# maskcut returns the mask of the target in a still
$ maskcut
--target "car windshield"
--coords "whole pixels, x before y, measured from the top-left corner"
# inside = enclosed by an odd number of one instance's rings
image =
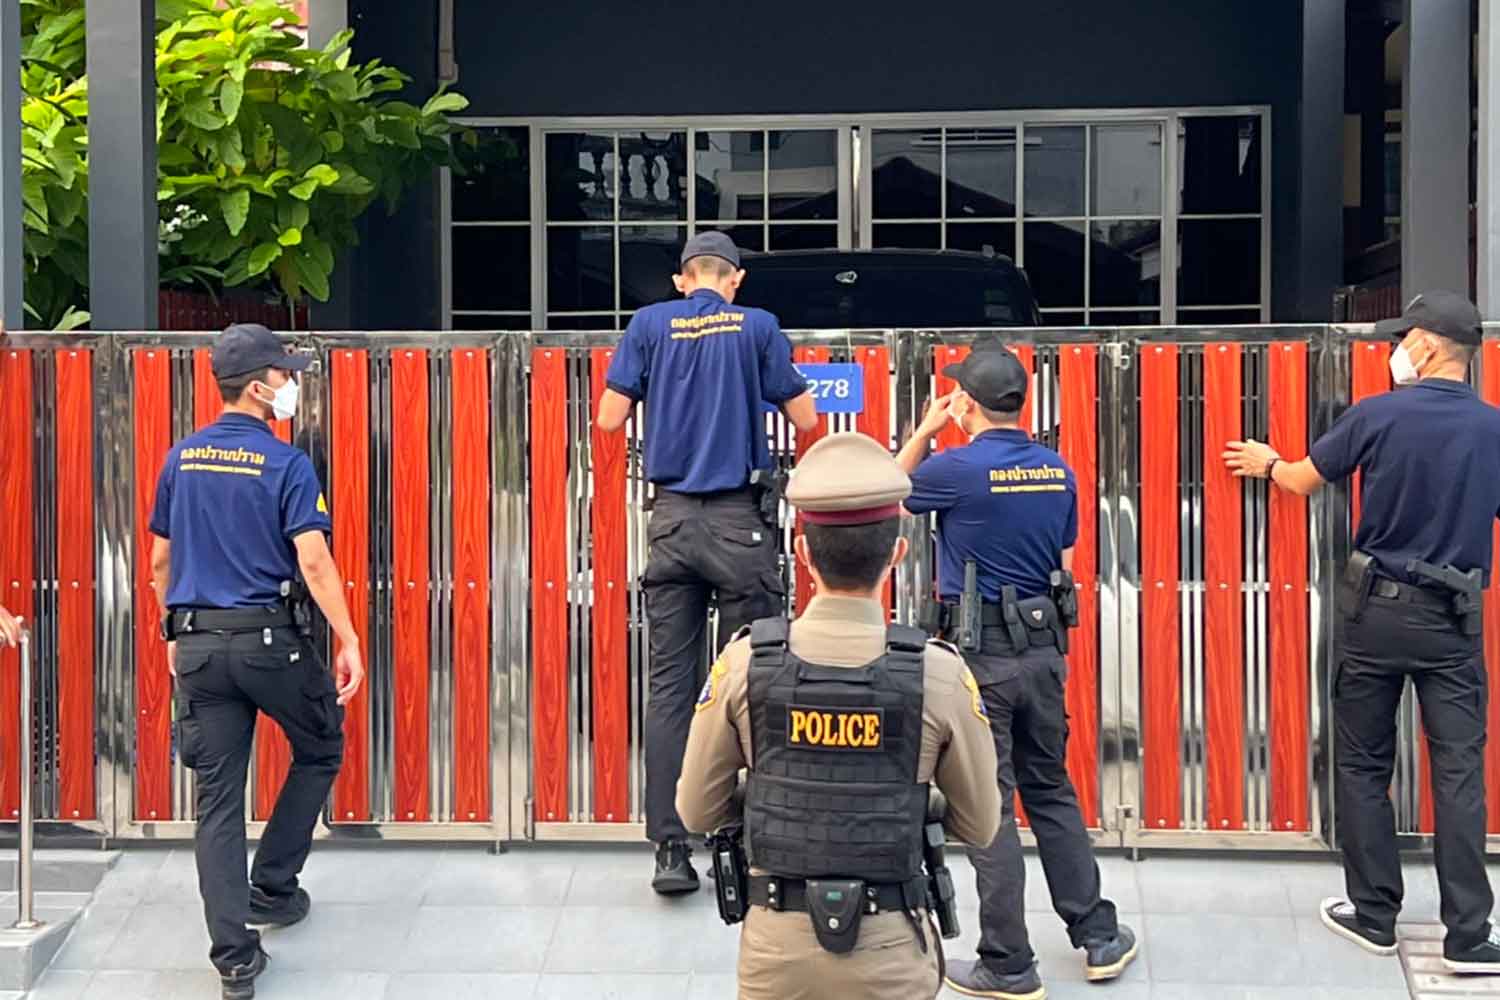
[[[1031,321],[1014,288],[1016,277],[1001,268],[960,268],[937,266],[870,266],[867,262],[851,261],[845,266],[773,266],[758,274],[752,261],[736,301],[774,312],[784,329],[941,327],[964,328],[1029,325]]]

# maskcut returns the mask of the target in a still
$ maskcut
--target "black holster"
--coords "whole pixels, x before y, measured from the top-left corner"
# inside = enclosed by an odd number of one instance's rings
[[[979,652],[982,644],[982,602],[978,589],[976,560],[965,561],[964,572],[964,584],[959,603],[955,639],[956,645],[964,652]]]
[[[1368,604],[1376,579],[1375,567],[1373,557],[1361,551],[1356,550],[1350,556],[1345,568],[1343,582],[1349,592],[1352,604],[1352,609],[1349,617],[1351,621],[1358,622]]]
[[[1078,596],[1075,579],[1069,570],[1055,570],[1050,573],[1049,582],[1050,595],[1056,607],[1062,628],[1069,629],[1079,626],[1079,611]]]
[[[1461,632],[1468,637],[1482,635],[1483,619],[1483,572],[1477,568],[1464,572],[1449,564],[1439,567],[1421,560],[1410,560],[1405,567],[1408,573],[1437,585],[1449,593],[1453,613],[1459,621]]]
[[[944,854],[946,835],[940,816],[933,818],[929,812],[930,821],[924,826],[923,847],[924,866],[927,873],[929,907],[936,917],[943,939],[956,939],[961,934],[956,905],[956,893],[951,871],[946,865]]]
[[[311,594],[305,584],[300,580],[288,580],[281,583],[280,590],[282,603],[291,614],[297,630],[304,638],[311,638],[313,629]]]
[[[752,470],[749,482],[750,488],[756,499],[759,516],[764,524],[772,530],[777,530],[781,527],[780,510],[787,482],[787,475],[776,468]]]

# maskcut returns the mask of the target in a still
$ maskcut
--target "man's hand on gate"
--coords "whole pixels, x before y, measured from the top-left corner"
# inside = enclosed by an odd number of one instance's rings
[[[365,671],[360,652],[357,644],[342,644],[335,659],[335,673],[337,685],[337,703],[341,706],[348,704],[358,691],[365,678]]]
[[[934,437],[945,428],[950,420],[949,407],[957,391],[933,399],[929,402],[927,410],[916,432],[917,436],[928,437]]]
[[[1252,440],[1228,442],[1222,456],[1228,469],[1237,477],[1265,478],[1269,476],[1272,464],[1281,458],[1269,445]]]
[[[0,605],[0,645],[7,645],[16,646],[20,643],[22,621]]]

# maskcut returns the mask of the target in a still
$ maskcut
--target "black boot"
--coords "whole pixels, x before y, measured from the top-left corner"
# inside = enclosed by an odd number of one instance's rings
[[[658,845],[655,863],[655,874],[652,881],[654,891],[662,895],[674,895],[695,892],[699,887],[699,876],[691,864],[691,849],[685,841],[669,840]]]

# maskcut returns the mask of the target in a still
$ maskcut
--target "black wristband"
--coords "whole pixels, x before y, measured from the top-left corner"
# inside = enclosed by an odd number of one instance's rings
[[[1274,482],[1273,475],[1276,464],[1281,461],[1279,455],[1271,458],[1266,468],[1265,477],[1268,481]]]

